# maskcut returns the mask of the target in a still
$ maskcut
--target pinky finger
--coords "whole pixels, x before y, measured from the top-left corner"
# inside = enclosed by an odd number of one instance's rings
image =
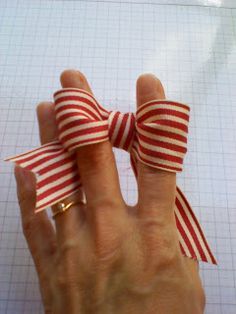
[[[15,168],[15,176],[17,185],[17,189],[18,201],[20,206],[22,226],[24,235],[33,258],[35,265],[40,276],[49,266],[51,262],[53,255],[56,249],[56,243],[55,232],[53,227],[47,215],[46,211],[35,214],[34,210],[35,206],[35,179],[34,175],[30,172],[17,166]]]

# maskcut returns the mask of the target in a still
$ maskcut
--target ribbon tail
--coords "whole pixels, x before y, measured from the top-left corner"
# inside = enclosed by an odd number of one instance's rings
[[[175,210],[175,216],[177,228],[178,230],[180,247],[183,254],[188,257],[195,259],[199,261],[207,262],[213,264],[218,264],[210,249],[206,239],[204,235],[200,225],[189,204],[187,200],[182,192],[178,186],[176,191]]]
[[[193,211],[186,198],[178,186],[176,190],[175,208],[174,208],[176,224],[179,238],[179,242],[181,251],[184,256],[200,261],[207,262],[213,264],[217,264],[217,262],[211,251],[200,225]],[[131,165],[136,178],[136,180],[138,176],[137,169],[137,158],[135,154],[131,154],[130,157]]]
[[[77,191],[81,184],[77,169],[76,160],[74,156],[74,153],[65,151],[63,147],[59,141],[55,141],[19,155],[7,158],[5,161],[13,162],[21,167],[34,173],[36,177],[36,199],[35,212],[41,211],[47,207],[51,206],[56,203],[74,193]]]

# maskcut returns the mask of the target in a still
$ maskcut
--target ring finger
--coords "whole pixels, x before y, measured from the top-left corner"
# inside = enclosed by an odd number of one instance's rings
[[[60,244],[62,239],[64,241],[72,238],[76,232],[77,235],[81,224],[84,220],[85,217],[84,212],[84,205],[79,204],[75,204],[68,209],[64,212],[55,216],[55,222],[57,233],[58,241]],[[51,102],[43,102],[38,105],[37,110],[37,115],[39,127],[40,138],[41,144],[45,144],[52,141],[57,139],[57,129],[54,110],[54,104]],[[70,196],[61,201],[62,202],[67,205],[71,202],[77,202],[83,200],[83,191],[81,188],[77,193]],[[52,212],[54,213],[58,211],[58,205],[52,205]]]

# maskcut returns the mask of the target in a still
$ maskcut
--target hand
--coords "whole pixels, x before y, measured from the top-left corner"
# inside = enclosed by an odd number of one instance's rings
[[[45,313],[83,313],[109,314],[118,313],[141,314],[171,313],[192,314],[203,313],[205,302],[204,293],[198,272],[198,262],[182,256],[179,245],[174,215],[174,206],[177,174],[153,168],[138,162],[138,203],[133,207],[126,205],[121,193],[116,165],[110,142],[106,142],[80,147],[77,151],[77,160],[78,170],[81,176],[84,191],[80,190],[77,195],[73,195],[66,201],[80,199],[85,192],[87,205],[75,205],[61,215],[55,216],[55,229],[45,211],[35,214],[35,179],[33,174],[18,167],[15,168],[18,196],[21,212],[23,230],[37,270]],[[57,135],[53,103],[45,102],[38,105],[37,112],[42,145],[55,139]],[[137,107],[151,99],[165,98],[164,91],[160,81],[152,75],[146,74],[139,77],[137,81]],[[62,86],[80,88],[92,93],[88,83],[83,74],[77,71],[67,70],[62,73],[61,78]]]

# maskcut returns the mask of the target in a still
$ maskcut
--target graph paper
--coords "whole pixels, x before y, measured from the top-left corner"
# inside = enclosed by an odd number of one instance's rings
[[[0,203],[0,313],[35,313],[43,313],[35,270],[22,233],[12,165],[1,160],[7,156],[26,151],[39,145],[38,130],[35,109],[38,102],[52,100],[52,93],[60,88],[59,77],[62,71],[69,68],[80,70],[85,74],[93,90],[95,96],[106,109],[117,109],[124,112],[136,110],[135,89],[136,80],[140,74],[148,72],[155,74],[162,82],[165,89],[167,98],[189,104],[191,111],[190,127],[188,141],[188,151],[184,165],[184,172],[177,175],[177,182],[188,198],[203,228],[212,249],[218,261],[218,267],[201,263],[201,274],[207,298],[206,313],[223,314],[236,313],[236,110],[236,10],[232,7],[233,1],[86,1],[32,1],[0,0]],[[130,204],[134,204],[137,199],[135,179],[130,167],[128,153],[115,151],[124,198]]]

